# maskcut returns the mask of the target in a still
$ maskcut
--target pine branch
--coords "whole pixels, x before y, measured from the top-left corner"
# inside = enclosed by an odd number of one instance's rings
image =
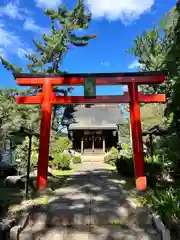
[[[2,57],[0,56],[1,63],[3,64],[3,65],[7,70],[12,72],[14,76],[15,73],[19,73],[23,72],[23,69],[12,64],[11,64]]]
[[[42,42],[40,42],[33,40],[33,43],[37,49],[37,52],[44,52],[45,48],[45,46],[43,46]]]

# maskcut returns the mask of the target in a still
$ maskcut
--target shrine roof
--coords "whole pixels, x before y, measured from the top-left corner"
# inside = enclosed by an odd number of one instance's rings
[[[89,106],[89,107],[80,105],[75,107],[74,109],[73,116],[74,122],[70,125],[69,129],[72,130],[78,130],[89,129],[87,130],[94,129],[107,129],[105,130],[111,129],[115,129],[117,128],[117,124],[122,124],[124,123],[124,119],[123,114],[118,104],[109,104],[105,105],[100,104],[102,105],[93,105]]]

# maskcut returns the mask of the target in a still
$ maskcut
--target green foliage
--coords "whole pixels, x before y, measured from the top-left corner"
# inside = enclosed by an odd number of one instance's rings
[[[18,172],[23,173],[21,174],[26,174],[27,163],[28,159],[29,147],[29,137],[26,137],[22,143],[22,144],[17,145],[16,149],[15,150],[15,158],[17,162]],[[31,161],[31,171],[37,165],[38,159],[38,153],[36,148],[36,144],[33,143],[37,141],[36,138],[33,138],[32,144]]]
[[[36,105],[33,106],[29,105],[20,105],[16,104],[16,102],[15,98],[18,94],[22,94],[23,92],[18,91],[15,89],[1,89],[0,92],[0,141],[5,141],[5,138],[8,137],[11,132],[14,132],[14,136],[11,136],[11,137],[14,143],[18,137],[17,137],[15,132],[19,131],[21,127],[26,128],[31,131],[36,133],[39,125],[40,115],[39,116],[40,110],[40,106]],[[24,92],[24,94],[29,94],[30,92],[29,90]]]
[[[122,143],[121,146],[123,150],[128,150],[129,149],[129,145],[126,143]]]
[[[50,153],[53,158],[52,163],[53,167],[54,165],[56,169],[60,169],[65,170],[70,168],[71,157],[70,156],[68,153],[64,152],[65,150],[68,151],[72,146],[72,144],[70,140],[66,137],[61,137],[57,139],[55,137],[54,139],[50,145]]]
[[[104,160],[105,163],[110,164],[114,166],[115,166],[116,162],[119,157],[119,151],[114,147],[112,147],[110,151],[105,155]]]
[[[121,144],[122,150],[120,150],[120,152],[114,147],[112,147],[110,151],[106,154],[104,158],[104,162],[110,164],[114,166],[118,163],[116,162],[120,160],[118,159],[123,159],[121,158],[127,159],[125,158],[130,159],[132,156],[132,150],[129,144],[125,143],[123,143]]]
[[[81,156],[75,155],[72,157],[72,162],[75,164],[81,163],[82,161]]]
[[[172,174],[179,176],[180,171],[179,170],[180,165],[179,162],[180,152],[179,148],[180,136],[180,97],[179,99],[180,91],[180,77],[179,79],[180,66],[180,1],[178,0],[176,6],[170,10],[168,14],[162,19],[159,26],[155,26],[145,32],[137,37],[132,48],[128,52],[134,55],[140,64],[139,71],[166,71],[167,75],[165,84],[154,86],[145,86],[141,87],[141,90],[146,93],[166,93],[168,99],[168,103],[165,110],[165,116],[168,119],[160,119],[163,113],[159,114],[157,111],[153,111],[148,117],[148,114],[144,113],[145,118],[142,117],[143,125],[145,121],[146,127],[158,123],[154,123],[155,118],[159,119],[159,124],[165,123],[171,133],[167,136],[155,137],[153,145],[154,153],[153,164],[150,157],[146,157],[146,161],[145,168],[151,177],[156,169],[155,175],[163,171],[168,172],[172,177]],[[150,200],[148,199],[155,210],[164,218],[173,218],[180,219],[179,191],[175,188],[157,190],[154,197],[151,196]]]
[[[154,26],[150,29],[148,31],[144,31],[143,34],[139,35],[135,41],[133,46],[127,51],[134,55],[137,59],[141,65],[139,71],[167,71],[168,75],[166,79],[166,83],[161,85],[156,85],[140,87],[144,92],[151,93],[166,93],[168,97],[172,96],[172,90],[173,86],[176,81],[176,75],[173,66],[170,66],[170,64],[167,64],[169,56],[168,55],[169,49],[171,49],[172,41],[172,37],[174,34],[174,28],[177,21],[177,11],[173,8],[161,21],[160,26]],[[176,60],[175,54],[173,58],[173,64]]]
[[[50,153],[53,157],[54,153],[61,153],[65,150],[69,150],[72,146],[72,142],[66,137],[60,137],[59,139],[55,139],[55,140],[51,142],[50,147]]]
[[[117,159],[116,164],[117,171],[123,176],[128,177],[133,177],[134,175],[134,167],[133,158],[129,158],[124,156],[121,156],[121,157]]]
[[[126,143],[122,143],[121,145],[122,149],[120,152],[120,156],[128,158],[132,158],[132,149],[131,144]]]
[[[164,117],[164,113],[166,106],[166,104],[158,103],[154,103],[152,104],[145,104],[140,108],[141,112],[141,122],[143,130],[145,130],[153,126],[154,125],[164,125],[165,123],[166,118]]]
[[[173,188],[172,187],[170,188],[157,191],[155,195],[148,199],[148,202],[151,206],[152,204],[153,209],[159,213],[163,219],[173,219],[175,220],[180,219],[180,203],[179,201],[180,197],[180,193],[179,189]]]
[[[168,171],[173,174],[180,174],[180,164],[179,159],[180,153],[179,142],[179,138],[176,134],[172,134],[170,135],[164,136],[160,138],[155,142],[154,147],[154,156],[158,156],[158,163],[162,165],[162,167]],[[156,158],[153,159],[156,160]]]
[[[31,156],[31,164],[32,168],[33,168],[37,167],[38,163],[38,152],[33,150],[32,149]]]
[[[29,145],[29,141],[28,137],[26,137],[22,144],[23,145],[18,145],[15,151],[15,158],[18,163],[18,172],[22,173],[23,174],[27,173],[26,172],[27,161],[28,157]]]
[[[177,133],[180,137],[179,131],[180,131],[178,122],[180,118],[180,102],[179,98],[180,90],[180,80],[179,76],[180,66],[179,42],[180,36],[180,3],[178,0],[176,7],[171,9],[171,11],[167,14],[164,17],[161,21],[159,26],[155,26],[137,37],[138,38],[134,41],[134,45],[130,48],[128,52],[134,55],[137,59],[141,65],[139,71],[166,71],[167,75],[165,83],[159,85],[145,86],[141,87],[141,90],[147,93],[166,93],[168,100],[169,100],[166,111],[166,117],[169,117],[172,121],[172,125],[176,124]],[[173,118],[171,118],[171,113],[173,113]]]
[[[104,160],[104,162],[113,165],[111,166],[116,166],[117,170],[122,176],[129,177],[134,177],[134,163],[133,159],[132,150],[129,144],[125,143],[122,143],[121,146],[122,146],[122,150],[120,152],[115,148],[113,147],[107,155],[105,155]],[[148,180],[150,184],[153,184],[153,182],[152,182],[156,176],[157,175],[162,171],[161,164],[163,163],[159,160],[158,156],[155,161],[151,161],[153,160],[149,157],[146,157],[145,160],[145,173],[148,177]]]
[[[119,126],[119,131],[121,139],[121,141],[122,141],[126,143],[130,143],[130,125],[128,120],[127,122],[126,122],[123,124]]]
[[[57,169],[66,170],[70,169],[71,158],[69,154],[60,152],[55,152],[53,155],[53,164],[56,168]]]

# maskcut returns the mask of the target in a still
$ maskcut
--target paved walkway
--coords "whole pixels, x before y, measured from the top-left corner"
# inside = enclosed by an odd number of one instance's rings
[[[160,237],[152,226],[146,211],[138,211],[132,208],[123,193],[121,182],[118,174],[107,169],[108,165],[101,163],[86,163],[79,165],[77,172],[67,178],[66,184],[63,188],[55,190],[56,197],[50,201],[50,203],[44,207],[40,207],[35,210],[34,217],[32,224],[20,236],[20,240],[25,239],[25,234],[29,235],[33,234],[33,239],[54,240],[123,240],[132,240],[160,240]]]

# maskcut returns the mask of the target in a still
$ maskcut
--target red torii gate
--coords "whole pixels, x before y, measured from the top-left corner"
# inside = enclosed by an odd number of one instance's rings
[[[37,184],[37,191],[41,190],[47,187],[47,186],[49,151],[49,143],[51,123],[52,104],[88,104],[111,103],[130,103],[130,111],[131,125],[133,149],[135,174],[136,180],[136,188],[140,190],[145,190],[147,185],[145,176],[144,175],[144,160],[142,136],[140,117],[140,102],[150,103],[161,102],[166,102],[166,98],[165,94],[160,94],[144,95],[138,91],[138,85],[160,84],[165,81],[165,76],[162,72],[137,73],[119,73],[75,74],[25,74],[21,73],[15,74],[16,82],[18,85],[25,86],[42,86],[42,92],[34,96],[17,96],[16,99],[17,104],[41,104],[42,110],[40,133],[39,158],[38,159]],[[128,85],[128,92],[124,93],[124,95],[108,96],[97,96],[92,98],[88,98],[81,96],[56,96],[56,92],[53,92],[52,87],[56,85],[71,86],[80,85],[84,85],[84,79],[88,79],[96,78],[96,85]]]

